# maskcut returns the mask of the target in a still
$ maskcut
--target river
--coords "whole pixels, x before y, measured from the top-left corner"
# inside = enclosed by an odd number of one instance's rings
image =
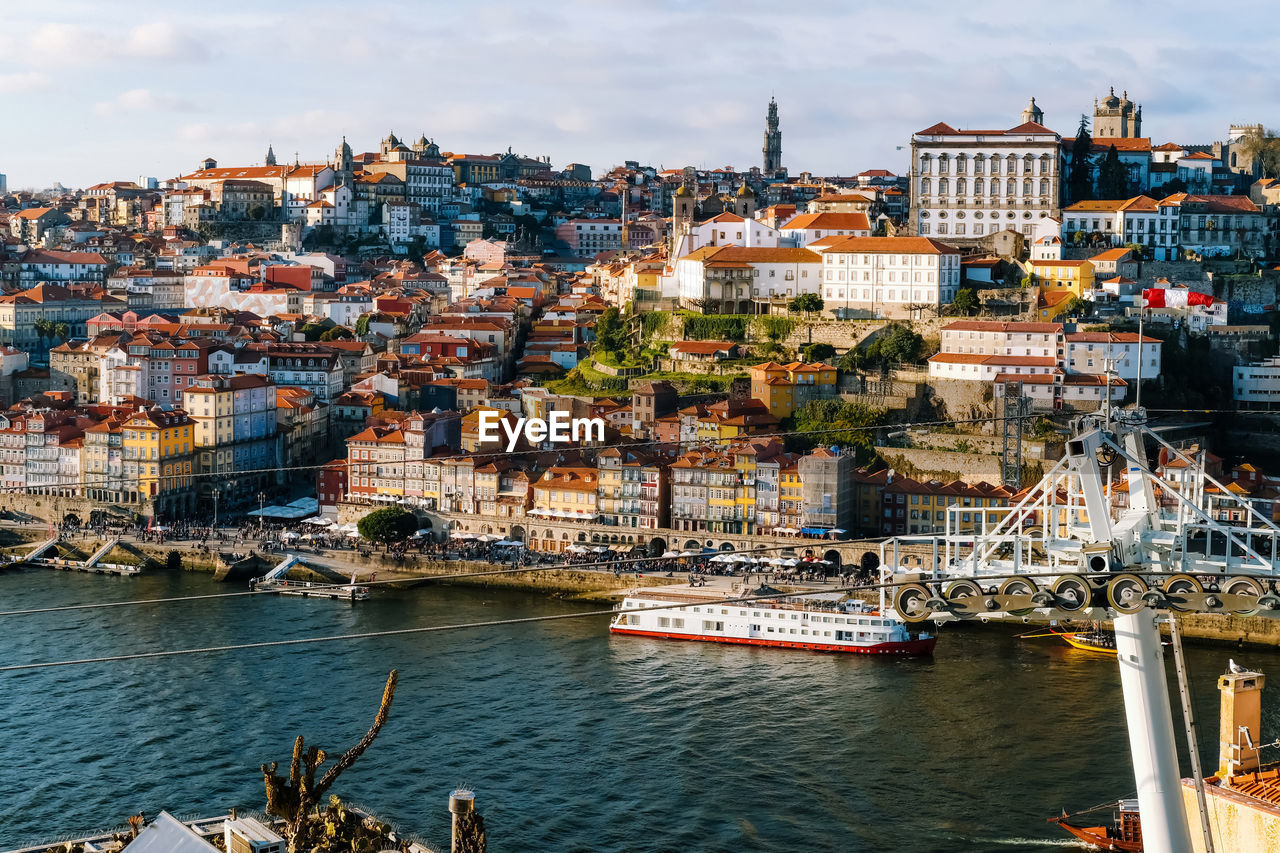
[[[462,782],[474,787],[493,851],[1002,851],[1036,853],[1072,847],[1046,816],[1130,794],[1133,789],[1116,662],[1067,648],[1055,639],[1017,640],[1018,630],[994,625],[945,630],[930,659],[882,659],[608,636],[604,616],[550,622],[0,674],[0,848],[119,825],[132,813],[216,814],[231,806],[258,809],[265,803],[259,765],[274,759],[285,765],[298,732],[336,757],[371,723],[388,670],[400,669],[400,684],[389,723],[373,746],[334,790],[448,849],[447,792]],[[517,592],[442,587],[383,591],[357,606],[325,601],[255,597],[0,617],[0,665],[582,611],[599,607]],[[27,569],[0,575],[0,610],[230,591],[201,575],[158,573],[131,579]],[[1230,657],[1280,677],[1280,653],[1192,647],[1188,656],[1207,769],[1216,767],[1217,677]],[[1269,687],[1264,702],[1264,738],[1280,735],[1280,689]]]

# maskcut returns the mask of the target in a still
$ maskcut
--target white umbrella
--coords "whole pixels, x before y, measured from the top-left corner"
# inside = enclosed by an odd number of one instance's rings
[[[787,564],[787,560],[784,558],[778,557],[767,561],[770,565],[777,566],[784,566]]]
[[[734,557],[731,555],[718,555],[720,556],[713,557],[710,562],[717,563],[725,563],[734,562]]]
[[[672,550],[668,550],[661,555],[661,558],[675,558],[681,556],[679,552]]]
[[[300,537],[299,533],[292,531],[288,531],[282,534],[282,539],[296,539]]]
[[[495,542],[499,541],[503,537],[493,534],[483,534],[478,537],[480,541],[488,543],[489,542]]]

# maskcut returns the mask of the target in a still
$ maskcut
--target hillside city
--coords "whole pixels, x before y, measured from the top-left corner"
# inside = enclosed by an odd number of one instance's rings
[[[1280,397],[1277,296],[1280,279],[1280,137],[1256,123],[1205,129],[1202,140],[1168,140],[1139,104],[1114,91],[1047,117],[1033,98],[1000,129],[966,129],[962,114],[902,135],[902,162],[873,164],[845,176],[820,176],[785,165],[780,103],[766,105],[761,163],[742,169],[663,168],[628,160],[604,173],[517,152],[453,153],[431,138],[338,141],[329,157],[288,162],[266,145],[262,163],[193,162],[185,175],[105,181],[85,188],[10,189],[0,175],[0,469],[8,510],[30,519],[153,523],[243,517],[352,521],[381,506],[404,506],[434,535],[516,539],[544,554],[601,546],[652,552],[717,545],[716,535],[840,539],[941,531],[949,506],[962,530],[980,528],[985,509],[1010,505],[1058,458],[1073,415],[1137,403],[1268,518],[1280,518],[1280,467],[1269,441]],[[605,439],[572,446],[521,439],[515,452],[484,440],[484,417],[547,419],[555,412],[605,421]]]

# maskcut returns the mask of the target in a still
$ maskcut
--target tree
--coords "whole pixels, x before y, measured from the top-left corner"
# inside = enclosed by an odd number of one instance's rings
[[[1073,316],[1083,316],[1091,313],[1092,307],[1092,303],[1077,296],[1073,296],[1064,306],[1064,313]]]
[[[610,307],[600,314],[596,323],[596,341],[599,348],[605,352],[612,353],[620,353],[627,349],[630,341],[626,328],[620,317],[620,311],[615,307]]]
[[[809,344],[803,347],[801,351],[801,355],[804,361],[808,363],[814,363],[826,360],[834,357],[836,352],[834,346],[826,343],[817,342]]]
[[[803,293],[791,300],[788,304],[788,310],[792,313],[804,313],[806,316],[815,312],[821,312],[824,307],[824,301],[821,296],[815,293]]]
[[[972,288],[961,288],[956,294],[952,304],[957,313],[967,316],[971,315],[977,311],[979,307],[979,303],[976,294]]]
[[[874,364],[907,363],[915,363],[919,361],[924,347],[924,339],[909,326],[901,323],[894,323],[882,331],[880,335],[866,347],[867,361]]]
[[[322,335],[327,331],[321,323],[307,323],[300,327],[299,331],[304,337],[306,341],[313,342],[321,339]]]
[[[266,208],[260,205],[256,205],[249,210],[248,213],[251,220],[258,221],[262,221],[266,215]]]
[[[35,320],[33,324],[33,328],[37,335],[42,348],[45,339],[52,337],[52,322],[42,317]]]
[[[369,334],[370,314],[363,314],[356,320],[355,327],[355,336],[362,338]]]
[[[325,331],[320,335],[319,340],[325,342],[339,340],[350,340],[353,336],[352,331],[346,327],[340,326],[336,326]]]
[[[794,416],[795,433],[788,437],[787,445],[794,450],[806,450],[814,447],[836,445],[855,448],[858,455],[867,460],[873,453],[875,430],[870,428],[884,424],[885,412],[860,403],[849,402],[838,399],[810,400]]]
[[[1128,177],[1126,169],[1121,162],[1117,151],[1114,145],[1109,145],[1099,165],[1097,187],[1097,196],[1102,199],[1109,200],[1123,199],[1128,197]]]
[[[415,515],[398,506],[390,506],[373,511],[361,518],[357,525],[358,531],[365,540],[386,545],[403,540],[418,529],[418,521]]]
[[[306,750],[302,734],[296,738],[287,779],[277,774],[278,762],[261,765],[267,797],[267,813],[283,818],[289,853],[300,853],[318,848],[325,831],[324,821],[314,812],[327,791],[342,773],[356,761],[373,742],[388,719],[398,680],[398,670],[392,670],[388,677],[378,712],[371,727],[361,740],[342,755],[334,766],[327,771],[318,782],[315,778],[316,772],[326,761],[326,752],[313,746]]]
[[[58,322],[52,326],[51,330],[52,336],[64,341],[69,339],[71,333],[69,324],[63,322]]]
[[[1187,192],[1188,188],[1186,183],[1183,179],[1175,177],[1161,185],[1160,190],[1161,198],[1166,198],[1171,195],[1178,193],[1183,193]]]
[[[1274,129],[1266,129],[1259,126],[1241,138],[1237,144],[1239,154],[1249,166],[1256,165],[1264,178],[1277,177],[1280,173],[1280,134]]]
[[[1091,176],[1092,164],[1091,153],[1093,144],[1089,130],[1087,117],[1082,115],[1076,138],[1072,147],[1072,158],[1067,179],[1067,193],[1070,201],[1075,202],[1093,198],[1094,189]]]

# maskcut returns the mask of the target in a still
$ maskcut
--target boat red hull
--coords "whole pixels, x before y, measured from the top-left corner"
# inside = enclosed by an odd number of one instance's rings
[[[890,642],[858,646],[752,638],[659,632],[622,627],[610,626],[611,633],[666,639],[737,644],[766,647],[801,649],[815,651],[877,655],[930,655],[936,644],[936,638],[921,639],[902,642]]]
[[[1085,827],[1074,826],[1058,820],[1059,825],[1075,837],[1099,849],[1110,851],[1123,851],[1127,853],[1143,853],[1143,846],[1141,841],[1127,841],[1109,836],[1106,826]]]

